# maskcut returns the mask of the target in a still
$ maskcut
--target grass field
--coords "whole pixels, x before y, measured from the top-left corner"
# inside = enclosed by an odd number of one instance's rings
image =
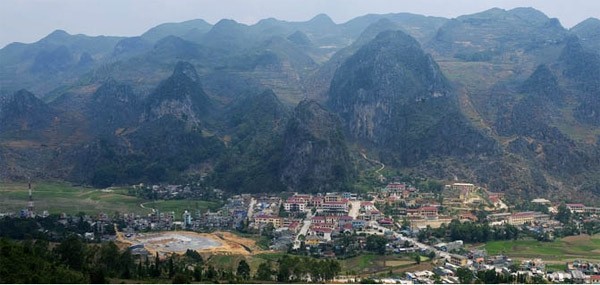
[[[355,274],[367,276],[373,274],[387,274],[391,271],[394,273],[398,273],[413,270],[419,270],[430,269],[432,268],[431,264],[427,262],[423,262],[417,265],[414,260],[413,256],[380,255],[372,254],[363,254],[356,257],[340,260],[342,274]],[[423,256],[420,260],[424,261]]]
[[[590,236],[583,235],[579,236],[569,237],[551,242],[541,242],[534,240],[498,241],[488,242],[484,247],[490,255],[503,253],[512,258],[521,259],[541,258],[548,263],[562,263],[567,261],[571,261],[575,259],[583,259],[593,261],[600,261],[600,235]]]
[[[214,210],[220,207],[219,203],[213,202],[190,200],[173,200],[153,202],[136,197],[126,195],[127,190],[120,188],[113,189],[111,193],[96,189],[73,186],[67,183],[55,182],[42,182],[32,184],[34,202],[36,211],[40,212],[46,210],[51,214],[58,213],[76,214],[82,212],[93,214],[102,212],[111,214],[116,212],[146,214],[151,213],[151,208],[155,208],[161,211],[175,211],[176,218],[180,218],[184,210],[192,210],[199,209],[204,212],[208,209]],[[28,198],[27,183],[0,183],[0,212],[17,212],[27,206]],[[146,208],[140,207],[143,202]]]

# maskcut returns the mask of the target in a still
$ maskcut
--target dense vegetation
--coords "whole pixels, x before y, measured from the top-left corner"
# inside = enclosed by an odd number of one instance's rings
[[[369,165],[361,159],[360,151],[392,168],[445,180],[473,181],[492,190],[516,196],[583,199],[577,192],[600,196],[598,152],[600,69],[597,32],[598,19],[588,19],[570,30],[533,8],[518,8],[510,10],[493,9],[452,19],[405,14],[368,15],[338,25],[322,14],[307,22],[288,22],[270,19],[248,26],[226,19],[212,25],[200,20],[158,26],[135,38],[91,37],[57,31],[33,44],[12,44],[0,50],[0,141],[0,178],[19,180],[29,177],[58,178],[101,187],[117,184],[195,181],[199,179],[231,192],[292,191],[325,191],[350,188]],[[312,124],[291,108],[314,99],[324,110]]]
[[[219,268],[205,262],[199,253],[189,250],[182,256],[175,255],[162,259],[157,256],[151,259],[134,257],[129,250],[121,251],[111,242],[98,245],[85,243],[75,235],[71,235],[55,246],[51,246],[47,241],[29,239],[19,242],[4,238],[0,239],[0,283],[106,283],[112,280],[134,280],[168,282],[178,283],[227,281],[238,283],[253,281],[306,282],[310,279],[314,282],[329,282],[340,272],[340,264],[334,260],[322,260],[305,257],[296,257],[285,255],[274,262],[266,261],[260,264],[255,276],[251,275],[249,264],[243,259],[238,263],[235,271]]]

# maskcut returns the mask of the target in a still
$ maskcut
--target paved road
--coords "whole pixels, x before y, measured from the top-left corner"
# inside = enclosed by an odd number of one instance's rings
[[[300,235],[304,235],[306,238],[306,235],[311,224],[311,220],[312,216],[310,211],[308,211],[307,214],[306,218],[303,221],[303,225],[300,231],[294,240],[293,249],[297,249],[301,247],[300,246],[301,243],[299,239]]]
[[[431,246],[422,243],[417,240],[410,237],[407,237],[399,233],[395,232],[398,236],[399,235],[402,240],[407,240],[411,242],[420,249],[428,249],[436,253],[436,255],[443,258],[447,258],[449,257],[449,253],[442,251],[438,250],[435,248]],[[397,223],[396,224],[397,227],[401,228],[401,224]]]
[[[364,159],[370,162],[381,165],[381,167],[375,171],[377,174],[381,175],[380,171],[381,171],[385,168],[385,164],[384,164],[381,162],[380,161],[368,158],[364,152],[360,152],[360,153]]]
[[[153,208],[148,208],[144,206],[146,205],[143,205],[151,202],[147,202],[145,203],[140,203],[139,206],[144,209],[151,209],[152,211],[152,213],[156,213],[156,210]]]
[[[348,215],[355,219],[357,218],[359,213],[361,201],[351,201],[351,207]]]
[[[251,198],[247,214],[247,216],[249,219],[252,218],[254,209],[254,207],[256,203],[257,202],[255,198]]]

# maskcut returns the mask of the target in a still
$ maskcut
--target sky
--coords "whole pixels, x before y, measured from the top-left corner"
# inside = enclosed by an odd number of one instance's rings
[[[271,17],[289,21],[305,21],[321,13],[327,14],[337,23],[343,23],[355,17],[370,13],[379,14],[405,12],[433,16],[452,18],[462,15],[475,13],[495,7],[506,9],[517,7],[534,7],[552,18],[558,18],[563,26],[569,28],[590,17],[600,18],[600,1],[594,0],[0,0],[0,48],[12,42],[32,43],[38,40],[57,29],[61,29],[73,34],[127,36],[136,36],[159,24],[169,22],[178,22],[194,19],[203,19],[213,24],[222,19],[232,19],[245,24],[253,24],[262,19]]]

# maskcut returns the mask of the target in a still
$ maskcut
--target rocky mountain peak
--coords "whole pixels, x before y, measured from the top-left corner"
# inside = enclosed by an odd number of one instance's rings
[[[309,22],[316,25],[330,26],[335,24],[331,18],[328,15],[321,13],[312,18]]]
[[[199,83],[199,78],[197,73],[196,70],[193,65],[188,62],[184,62],[180,61],[176,65],[172,76],[184,76],[186,77],[193,82],[195,82]]]
[[[315,101],[302,101],[297,106],[284,134],[284,145],[281,169],[281,181],[292,191],[315,191],[324,192],[343,189],[355,174],[342,131],[340,122],[337,116],[327,111]]]

